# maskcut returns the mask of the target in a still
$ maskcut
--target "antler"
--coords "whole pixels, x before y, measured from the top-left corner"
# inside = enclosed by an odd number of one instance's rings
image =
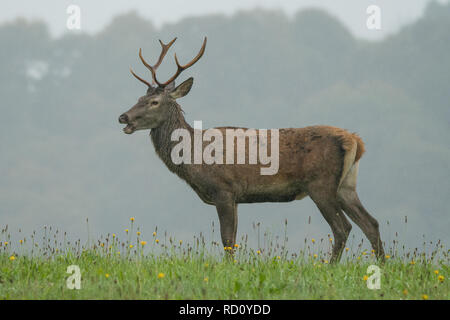
[[[156,76],[156,70],[160,65],[161,64],[163,59],[167,53],[170,47],[175,41],[177,39],[176,36],[173,40],[166,45],[160,40],[159,41],[161,45],[162,49],[160,56],[157,62],[154,66],[149,65],[144,59],[142,55],[142,51],[140,48],[139,52],[139,56],[143,64],[151,71],[154,84],[155,83],[159,85],[157,86],[161,86],[159,82],[157,81]]]
[[[140,81],[147,85],[150,88],[152,88],[152,85],[148,82],[140,77],[134,73],[134,72],[130,67],[130,71],[134,77],[135,77]]]
[[[207,41],[207,37],[205,37],[201,48],[199,52],[195,58],[191,61],[185,65],[180,65],[176,53],[175,54],[175,61],[177,65],[177,70],[175,74],[167,82],[161,83],[157,80],[156,75],[156,70],[161,64],[163,59],[167,53],[170,47],[175,41],[178,38],[175,38],[170,42],[166,45],[160,40],[159,41],[162,47],[162,51],[159,58],[157,62],[154,66],[149,65],[145,60],[142,55],[142,51],[143,50],[139,49],[139,56],[142,62],[152,73],[153,83],[156,83],[159,87],[163,88],[175,80],[181,73],[183,71],[190,67],[198,61],[202,56],[205,50],[206,45]],[[150,83],[136,75],[130,67],[131,73],[139,80],[147,85],[147,86],[152,87]]]
[[[154,77],[155,82],[158,83],[159,86],[164,87],[166,86],[175,80],[181,73],[183,71],[190,67],[198,61],[202,56],[205,50],[206,45],[207,41],[207,37],[205,37],[201,48],[198,54],[197,55],[192,61],[187,64],[183,66],[179,64],[176,53],[175,54],[175,61],[177,65],[177,70],[174,76],[173,76],[167,81],[162,84],[159,83],[156,79],[156,77]]]
[[[144,59],[142,55],[142,50],[140,47],[139,52],[139,56],[143,64],[151,71],[153,80],[153,83],[160,85],[158,81],[156,79],[156,69],[159,67],[172,44],[176,41],[176,37],[166,45],[160,39],[159,41],[161,45],[162,49],[161,53],[157,62],[154,66],[149,65]],[[140,81],[144,83],[149,87],[153,87],[150,83],[136,75],[130,67],[130,69],[131,73]]]

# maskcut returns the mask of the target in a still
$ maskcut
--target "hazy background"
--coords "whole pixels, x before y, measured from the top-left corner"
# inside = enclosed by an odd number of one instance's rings
[[[221,14],[230,17],[238,11],[260,9],[270,9],[281,10],[289,18],[293,18],[299,10],[312,7],[324,9],[338,18],[354,35],[372,39],[379,39],[396,31],[404,25],[412,22],[421,17],[430,0],[338,0],[282,0],[232,0],[222,1],[200,0],[172,0],[168,1],[154,0],[94,0],[41,0],[37,1],[25,0],[17,0],[13,1],[2,1],[0,13],[0,21],[6,21],[14,19],[18,16],[34,19],[41,19],[45,20],[52,35],[59,36],[66,31],[66,8],[73,3],[81,7],[82,13],[82,26],[83,32],[95,33],[101,30],[110,23],[113,17],[130,10],[136,10],[141,16],[150,20],[157,28],[165,24],[178,22],[181,18],[202,16],[210,14]],[[365,27],[367,6],[374,4],[380,6],[382,10],[382,30],[375,32],[369,30]],[[448,0],[434,0],[440,3],[448,3]]]
[[[448,201],[450,186],[449,162],[450,76],[450,6],[447,2],[415,1],[321,1],[283,1],[283,7],[274,1],[231,1],[225,3],[172,1],[115,1],[113,5],[105,1],[45,1],[3,1],[0,12],[0,227],[8,224],[14,235],[20,227],[24,235],[50,224],[76,238],[87,239],[86,217],[92,234],[123,233],[133,215],[147,239],[155,227],[187,241],[200,232],[210,235],[212,221],[218,222],[215,208],[204,204],[186,184],[166,169],[155,153],[147,131],[126,136],[116,118],[145,93],[145,87],[131,76],[128,69],[131,65],[141,76],[151,78],[137,58],[139,47],[152,63],[159,54],[158,38],[166,42],[177,36],[177,41],[159,71],[161,80],[174,73],[173,52],[177,52],[182,64],[196,54],[204,36],[209,36],[204,57],[178,81],[194,75],[195,81],[190,94],[179,101],[185,111],[188,123],[202,119],[204,128],[227,125],[261,128],[300,127],[317,124],[338,126],[360,133],[368,149],[360,164],[358,192],[366,208],[380,221],[383,241],[393,240],[397,231],[402,241],[414,246],[422,245],[423,239],[449,241]],[[263,229],[282,236],[286,217],[291,248],[301,247],[305,237],[325,238],[330,230],[311,199],[288,203],[240,205],[238,237],[247,232],[252,241],[257,238],[251,223],[261,221]],[[371,4],[380,5],[382,12],[382,31],[369,31],[366,27],[366,7]],[[66,8],[71,2],[81,6],[82,31],[66,30]],[[359,239],[362,233],[355,226],[352,232]],[[307,9],[313,4],[321,9]],[[220,240],[216,227],[215,240]]]

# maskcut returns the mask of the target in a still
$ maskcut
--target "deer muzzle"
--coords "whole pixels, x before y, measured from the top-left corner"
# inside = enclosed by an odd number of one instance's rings
[[[126,124],[128,125],[123,129],[124,133],[129,134],[133,133],[136,129],[134,126],[129,123],[129,118],[127,114],[125,113],[121,115],[120,114],[118,121],[119,119],[119,123]]]

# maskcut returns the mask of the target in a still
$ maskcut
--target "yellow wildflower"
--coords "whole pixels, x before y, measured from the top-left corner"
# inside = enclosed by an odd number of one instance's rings
[[[413,260],[409,263],[412,265],[415,265],[416,262]]]
[[[182,245],[182,240],[181,241],[180,239],[179,244]]]
[[[439,281],[442,282],[443,282],[445,278],[443,277],[445,276],[439,275],[438,278]]]
[[[142,241],[140,242],[142,246],[144,246],[148,243],[146,241]]]
[[[313,257],[316,258],[319,256],[316,254],[314,254]]]
[[[131,244],[130,243],[129,248],[133,248],[133,245]]]
[[[105,275],[106,278],[109,278],[110,275],[107,273]]]
[[[132,217],[131,216],[130,221],[134,222],[136,220],[134,219],[136,218]]]
[[[363,280],[366,281],[367,281],[369,277],[366,275],[364,275]]]
[[[234,244],[235,249],[236,248],[239,248],[239,245],[238,244]]]
[[[386,255],[385,258],[388,259],[392,256],[389,255]]]
[[[11,256],[10,256],[9,260],[12,261],[14,261],[16,259],[14,255],[13,255]]]
[[[141,234],[140,230],[139,232],[138,230],[137,235],[140,236]]]
[[[128,233],[130,231],[127,229],[125,229],[125,232]]]
[[[19,240],[20,244],[23,244],[23,240],[21,240],[23,239]]]
[[[346,246],[345,251],[349,251],[349,248],[347,247]]]
[[[439,274],[439,270],[435,270],[434,272],[437,276]]]
[[[165,274],[163,273],[159,273],[157,277],[159,279],[166,277],[165,276]]]
[[[429,297],[427,296],[429,295],[423,294],[422,297],[423,300],[428,300]]]
[[[256,252],[258,255],[262,253],[260,252],[262,251],[258,250]]]
[[[156,236],[156,232],[154,232],[152,234],[154,238]]]
[[[315,239],[313,238],[311,239],[312,243],[315,243]]]
[[[114,238],[117,236],[113,233],[112,236]]]
[[[204,279],[204,282],[208,282],[209,280],[206,276]]]
[[[154,241],[158,244],[159,243],[159,239],[157,239]]]
[[[403,293],[405,296],[408,294],[408,290],[406,289],[405,290],[404,288]]]

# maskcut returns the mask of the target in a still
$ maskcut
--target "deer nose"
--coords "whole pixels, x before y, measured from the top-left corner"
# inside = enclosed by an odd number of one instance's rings
[[[128,123],[128,117],[126,113],[125,113],[119,116],[119,123],[123,123],[124,124]]]

